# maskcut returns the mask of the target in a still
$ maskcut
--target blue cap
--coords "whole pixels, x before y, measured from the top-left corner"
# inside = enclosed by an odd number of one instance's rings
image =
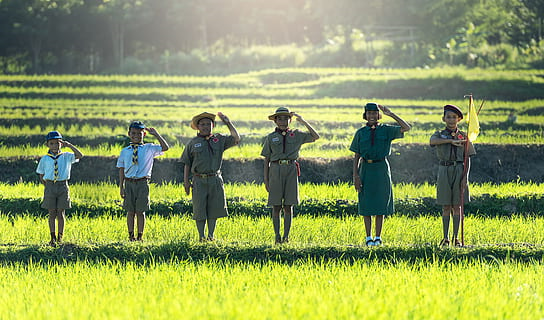
[[[132,128],[144,129],[146,128],[144,124],[142,123],[144,122],[138,121],[133,121],[129,126],[129,131]]]
[[[57,131],[50,131],[46,136],[46,141],[48,141],[52,139],[62,139],[62,135]]]
[[[371,102],[372,103],[367,103],[365,106],[365,111],[379,111],[378,106],[378,104]]]

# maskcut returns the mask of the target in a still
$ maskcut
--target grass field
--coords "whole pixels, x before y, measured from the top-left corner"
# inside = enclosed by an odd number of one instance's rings
[[[441,236],[440,208],[434,204],[435,188],[432,184],[394,184],[397,213],[385,220],[382,248],[366,248],[363,219],[355,213],[357,196],[350,184],[301,184],[301,205],[297,208],[289,244],[274,245],[265,189],[261,184],[226,184],[226,190],[231,216],[219,221],[214,242],[198,243],[189,198],[178,184],[151,184],[152,209],[149,213],[144,242],[127,242],[126,224],[117,186],[109,182],[72,184],[71,190],[74,209],[68,211],[64,244],[57,247],[48,246],[49,235],[45,210],[38,208],[44,187],[34,183],[0,184],[0,319],[359,319],[544,319],[544,219],[542,215],[544,187],[541,183],[470,184],[474,201],[466,206],[465,233],[466,248],[439,248]],[[87,155],[116,156],[126,143],[126,127],[131,120],[141,120],[157,129],[173,146],[165,157],[178,158],[185,142],[196,133],[188,127],[191,116],[204,111],[223,112],[231,118],[242,136],[242,145],[225,152],[226,159],[258,159],[261,140],[274,126],[266,117],[281,105],[287,105],[311,123],[323,138],[302,148],[302,156],[333,158],[353,155],[347,150],[354,133],[362,124],[362,105],[369,101],[379,101],[412,124],[413,128],[398,144],[427,143],[431,134],[444,126],[441,120],[443,104],[455,104],[467,109],[463,94],[474,93],[477,105],[483,98],[487,100],[480,115],[481,133],[476,143],[544,145],[544,79],[540,70],[512,71],[447,68],[443,69],[294,69],[266,70],[220,77],[118,76],[0,76],[0,157],[38,156],[44,154],[43,135],[57,129]],[[519,117],[514,125],[505,122],[511,110]],[[227,133],[226,127],[219,123],[215,131]]]

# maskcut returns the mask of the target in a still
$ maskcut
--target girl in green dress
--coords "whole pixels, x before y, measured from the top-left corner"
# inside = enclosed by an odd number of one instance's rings
[[[363,118],[368,121],[365,126],[357,130],[350,147],[355,154],[353,165],[353,175],[355,188],[358,193],[358,213],[364,216],[366,235],[366,244],[369,246],[382,245],[381,237],[384,215],[390,215],[394,211],[390,169],[386,157],[390,154],[392,140],[402,138],[405,132],[411,129],[410,125],[386,107],[375,103],[366,103]],[[380,110],[386,115],[392,117],[399,125],[390,125],[379,123],[381,118]],[[375,216],[375,238],[371,237],[372,221],[372,216]]]

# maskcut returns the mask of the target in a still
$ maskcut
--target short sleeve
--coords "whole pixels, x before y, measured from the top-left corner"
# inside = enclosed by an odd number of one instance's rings
[[[181,157],[180,161],[186,165],[190,166],[192,165],[191,152],[190,148],[191,142],[189,142],[185,147],[185,148],[181,156]]]
[[[349,150],[355,153],[359,154],[361,153],[360,149],[360,145],[359,141],[360,139],[361,129],[358,129],[355,134],[350,146]]]
[[[45,174],[44,157],[42,157],[39,162],[36,170],[36,173],[41,174]]]
[[[263,149],[262,147],[261,156],[263,156],[269,158],[270,158],[271,154],[270,141],[269,136],[266,136],[264,140]]]
[[[230,135],[226,136],[225,137],[225,143],[224,148],[225,150],[232,147],[236,145],[234,136]]]

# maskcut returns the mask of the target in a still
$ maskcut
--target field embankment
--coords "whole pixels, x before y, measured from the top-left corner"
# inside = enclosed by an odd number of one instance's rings
[[[478,153],[472,159],[470,178],[471,182],[492,182],[497,183],[514,181],[518,180],[540,182],[544,182],[544,149],[539,145],[494,145],[480,144],[476,146]],[[434,151],[430,146],[419,144],[409,144],[405,145],[394,145],[390,158],[393,182],[411,183],[434,182],[438,165]],[[301,174],[300,181],[318,183],[350,182],[352,175],[352,159],[347,157],[340,158],[304,158],[300,160],[301,166]],[[74,165],[72,172],[72,182],[118,181],[118,171],[115,167],[116,163],[116,157],[105,157],[90,156],[82,158],[79,164]],[[37,181],[37,177],[35,173],[38,157],[5,157],[0,159],[0,174],[2,182]],[[223,176],[226,182],[262,182],[263,159],[239,159],[237,160],[225,160],[223,167]],[[157,183],[178,182],[182,181],[182,167],[177,158],[157,158],[153,169],[152,181]]]

